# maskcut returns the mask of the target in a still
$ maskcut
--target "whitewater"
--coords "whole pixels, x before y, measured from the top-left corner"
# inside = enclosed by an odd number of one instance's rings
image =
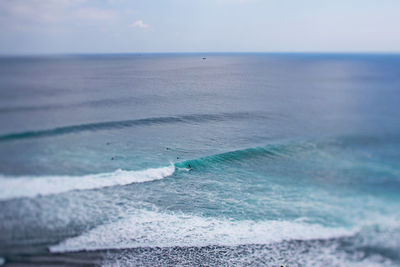
[[[55,194],[76,190],[86,190],[112,186],[123,185],[134,183],[142,183],[162,179],[171,175],[175,172],[175,167],[172,163],[171,166],[148,169],[140,171],[128,171],[119,169],[110,173],[103,173],[79,176],[23,176],[13,177],[0,175],[0,200],[4,200],[22,197],[32,197],[44,195]]]

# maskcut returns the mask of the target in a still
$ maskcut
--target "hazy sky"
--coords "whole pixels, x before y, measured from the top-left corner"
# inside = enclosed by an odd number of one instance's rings
[[[303,51],[356,52],[400,52],[400,0],[203,0],[31,0],[0,0],[0,54],[39,53],[86,53],[151,52],[252,51],[268,52],[281,51],[299,52]]]

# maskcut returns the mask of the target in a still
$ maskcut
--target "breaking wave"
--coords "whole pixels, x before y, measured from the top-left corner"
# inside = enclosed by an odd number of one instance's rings
[[[287,240],[300,240],[327,239],[340,236],[353,235],[354,231],[341,228],[331,228],[315,224],[310,224],[300,221],[254,221],[250,220],[238,221],[181,214],[165,213],[143,210],[137,210],[132,217],[109,224],[99,226],[79,236],[67,239],[59,244],[50,247],[50,252],[61,252],[89,250],[115,249],[145,247],[169,247],[176,246],[183,247],[192,246],[225,245],[232,246],[246,244],[265,244]]]
[[[55,194],[75,190],[85,190],[120,185],[125,185],[133,183],[140,183],[163,179],[173,174],[175,170],[175,166],[171,164],[171,166],[159,168],[152,168],[140,171],[128,171],[119,169],[113,172],[94,174],[79,176],[27,176],[9,177],[0,175],[0,200],[24,197],[34,197],[40,195],[44,195]]]

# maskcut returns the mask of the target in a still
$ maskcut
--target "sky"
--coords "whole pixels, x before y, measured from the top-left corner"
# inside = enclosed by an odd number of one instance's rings
[[[0,54],[7,55],[20,54],[109,53],[178,52],[363,52],[396,53],[400,52],[400,0],[394,0],[195,0],[29,0],[0,0]]]

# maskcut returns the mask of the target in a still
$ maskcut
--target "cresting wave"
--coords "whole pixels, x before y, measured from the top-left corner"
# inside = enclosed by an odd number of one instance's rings
[[[206,169],[219,168],[221,164],[233,164],[245,161],[253,161],[259,159],[263,160],[286,159],[291,158],[296,159],[301,158],[306,155],[305,159],[326,157],[335,158],[338,165],[340,161],[336,154],[337,148],[344,149],[351,147],[365,147],[365,142],[360,143],[352,142],[354,136],[344,136],[339,138],[324,140],[313,140],[297,142],[278,143],[257,147],[240,149],[194,159],[187,160],[182,162],[175,163],[176,168],[188,168],[189,164],[192,168],[199,169]],[[378,145],[384,142],[388,144],[397,144],[400,139],[392,136],[386,136],[381,138],[377,137],[360,136],[366,139],[369,145]],[[353,159],[352,164],[362,164],[363,168],[367,168],[378,171],[384,171],[396,175],[399,173],[397,169],[383,165],[370,163],[366,166],[364,161],[358,163]],[[349,164],[345,159],[342,164]]]
[[[23,176],[9,177],[0,174],[0,200],[24,197],[34,197],[40,195],[56,194],[74,190],[87,190],[111,186],[152,181],[161,179],[169,176],[174,173],[176,168],[187,170],[189,164],[197,170],[204,168],[211,168],[223,162],[241,161],[253,157],[265,157],[270,158],[288,155],[297,151],[307,149],[306,145],[271,145],[264,147],[250,148],[223,153],[177,163],[167,167],[149,169],[142,171],[132,171],[118,170],[108,173],[92,174],[80,176],[53,175],[43,176]]]
[[[89,250],[115,249],[145,247],[170,247],[177,246],[181,247],[194,246],[198,247],[211,245],[230,246],[249,244],[266,244],[288,240],[302,240],[325,239],[344,236],[354,235],[355,231],[342,228],[331,228],[315,224],[309,224],[298,221],[253,221],[249,220],[239,221],[181,214],[166,213],[143,210],[137,210],[133,216],[113,223],[99,226],[79,236],[67,239],[59,244],[50,247],[50,252],[65,252]]]
[[[213,121],[219,121],[241,119],[247,119],[253,117],[260,117],[260,115],[253,114],[245,112],[231,113],[207,114],[195,114],[178,116],[162,117],[156,117],[131,120],[115,121],[92,123],[78,125],[74,125],[34,131],[30,131],[0,135],[0,142],[21,139],[44,137],[48,137],[67,134],[89,131],[94,131],[118,129],[141,126],[180,123],[197,123]]]
[[[303,142],[301,143],[273,144],[265,146],[252,148],[248,148],[236,150],[218,154],[212,155],[177,163],[174,165],[178,168],[186,168],[190,165],[192,167],[197,169],[208,168],[217,164],[225,163],[229,163],[242,161],[248,159],[253,159],[259,157],[265,159],[272,159],[276,158],[289,157],[297,154],[302,152],[309,151],[316,149],[316,144],[309,142]]]
[[[22,197],[34,197],[40,195],[45,195],[61,193],[74,190],[85,190],[120,185],[125,185],[133,183],[140,183],[163,179],[173,174],[175,170],[175,166],[171,164],[171,166],[147,169],[142,171],[130,171],[120,170],[120,169],[110,173],[104,173],[79,176],[30,176],[10,177],[0,176],[0,200],[3,200]]]
[[[38,195],[42,195],[55,194],[73,190],[85,190],[118,185],[123,185],[151,181],[161,179],[171,175],[177,170],[189,170],[189,165],[194,171],[211,170],[221,167],[221,164],[227,164],[228,166],[245,161],[253,160],[258,158],[262,160],[298,157],[300,153],[318,152],[320,144],[311,142],[302,142],[298,143],[273,144],[261,147],[249,148],[241,149],[184,161],[175,163],[170,166],[161,168],[153,168],[142,171],[132,171],[118,170],[108,173],[93,174],[80,176],[63,176],[59,175],[39,176],[24,176],[8,177],[0,174],[0,199],[6,199],[22,197],[34,197]],[[377,165],[373,165],[368,167],[381,171],[387,171],[397,175],[397,170],[383,166]]]

